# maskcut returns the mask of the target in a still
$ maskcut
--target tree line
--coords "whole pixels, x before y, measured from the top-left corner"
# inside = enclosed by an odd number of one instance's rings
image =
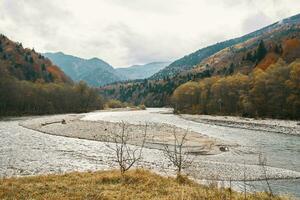
[[[281,58],[276,63],[264,70],[258,68],[248,75],[244,75],[239,73],[234,75],[224,77],[216,76],[204,79],[198,82],[188,82],[178,87],[174,92],[172,96],[172,102],[176,112],[202,114],[240,115],[250,117],[261,117],[284,118],[300,119],[300,61],[297,60],[290,64],[286,64]]]
[[[75,84],[56,66],[52,64],[50,60],[33,50],[23,48],[21,43],[14,42],[10,40],[5,36],[0,34],[0,116],[35,114],[48,114],[72,112],[85,112],[101,108],[103,107],[103,102],[96,89],[90,88],[83,82]]]
[[[87,86],[84,82],[76,83],[78,84],[56,83],[30,82],[32,81],[19,80],[11,76],[4,76],[0,68],[0,116],[5,116],[33,114],[52,114],[56,113],[79,112],[85,112],[102,108],[103,106],[103,101],[96,90]]]

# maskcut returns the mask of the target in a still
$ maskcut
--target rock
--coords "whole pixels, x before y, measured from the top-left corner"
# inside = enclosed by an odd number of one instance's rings
[[[218,149],[220,149],[220,151],[225,152],[229,151],[229,148],[224,146],[222,146]]]
[[[62,124],[66,124],[66,122],[64,118],[61,122]]]

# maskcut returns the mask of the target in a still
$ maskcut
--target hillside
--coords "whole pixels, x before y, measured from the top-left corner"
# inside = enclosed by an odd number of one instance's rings
[[[271,66],[282,60],[281,65],[288,65],[300,58],[300,15],[286,19],[251,34],[256,36],[247,40],[223,49],[204,59],[199,63],[191,68],[183,71],[172,77],[166,76],[158,80],[152,78],[142,81],[130,81],[126,83],[109,85],[100,89],[101,93],[107,97],[129,102],[136,104],[144,104],[147,106],[161,106],[172,105],[172,101],[171,97],[175,89],[181,85],[189,81],[199,81],[211,77],[223,77],[238,74],[243,74],[246,76],[252,76],[258,69],[265,71]],[[249,38],[249,34],[247,35],[240,38]],[[267,115],[266,111],[262,114],[260,115]],[[283,79],[289,80],[290,76]],[[189,113],[191,108],[188,103]],[[282,91],[278,89],[279,94]],[[298,98],[297,96],[289,98]],[[286,117],[290,114],[285,114]],[[193,108],[197,110],[200,108]],[[294,118],[297,116],[293,114]]]
[[[11,41],[5,35],[0,35],[0,116],[46,114],[73,112],[84,112],[101,108],[103,106],[101,98],[95,89],[89,88],[86,84],[82,83],[74,84],[61,70],[48,59],[39,53],[35,52],[33,49],[23,48],[21,43]]]
[[[130,67],[126,68],[116,68],[115,70],[120,74],[121,74],[126,77],[126,81],[127,80],[144,79],[149,77],[156,73],[170,64],[170,62],[152,62],[154,63],[150,63],[143,65],[134,65]]]
[[[151,79],[161,79],[165,77],[172,77],[177,75],[181,72],[188,70],[192,68],[196,65],[200,63],[205,59],[224,49],[237,44],[242,43],[253,38],[261,37],[262,35],[266,34],[270,31],[276,30],[281,28],[286,25],[291,26],[294,24],[299,24],[300,14],[287,18],[273,24],[256,31],[248,34],[241,37],[222,42],[203,48],[195,52],[185,56],[182,58],[175,61],[165,68],[152,76]]]
[[[4,35],[0,35],[0,63],[2,76],[4,74],[12,76],[20,80],[26,80],[34,82],[36,81],[49,82],[64,82],[66,83],[71,81],[58,67],[51,63],[51,61],[35,51],[34,49],[23,48],[22,44],[14,42],[10,40]]]
[[[44,53],[43,55],[48,58],[54,63],[60,67],[64,72],[76,82],[83,80],[88,84],[92,86],[101,86],[116,82],[127,80],[143,79],[151,76],[169,64],[168,62],[156,62],[143,65],[136,65],[126,68],[114,68],[106,62],[98,58],[86,59],[81,58],[74,56],[65,54],[61,52],[55,53]]]
[[[116,72],[113,67],[106,62],[98,58],[86,59],[81,58],[70,55],[65,54],[61,52],[56,53],[45,53],[44,55],[57,65],[69,76],[75,81],[77,82],[81,80],[85,81],[87,83],[92,86],[101,86],[107,84],[125,79],[126,78]]]

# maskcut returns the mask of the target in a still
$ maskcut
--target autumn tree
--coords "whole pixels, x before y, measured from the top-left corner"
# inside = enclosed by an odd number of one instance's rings
[[[296,61],[290,64],[286,64],[281,58],[276,63],[271,65],[265,70],[257,67],[250,75],[236,74],[231,76],[221,77],[215,77],[204,79],[199,82],[191,82],[184,84],[177,88],[173,94],[173,103],[178,111],[186,113],[215,114],[238,115],[257,117],[288,118],[299,119],[300,115],[300,78],[300,62]]]
[[[182,85],[174,91],[173,97],[173,101],[175,106],[175,110],[181,110],[188,109],[192,112],[197,113],[197,106],[199,103],[200,90],[199,85],[197,82],[189,82]]]

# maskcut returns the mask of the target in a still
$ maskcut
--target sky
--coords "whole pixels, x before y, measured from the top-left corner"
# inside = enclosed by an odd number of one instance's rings
[[[294,0],[50,0],[0,0],[0,32],[15,41],[22,42],[24,47],[33,48],[39,52],[55,52],[59,51],[84,58],[91,58],[96,57],[101,58],[115,67],[122,67],[159,61],[173,61],[208,45],[243,35],[290,16],[300,13],[300,0]]]

